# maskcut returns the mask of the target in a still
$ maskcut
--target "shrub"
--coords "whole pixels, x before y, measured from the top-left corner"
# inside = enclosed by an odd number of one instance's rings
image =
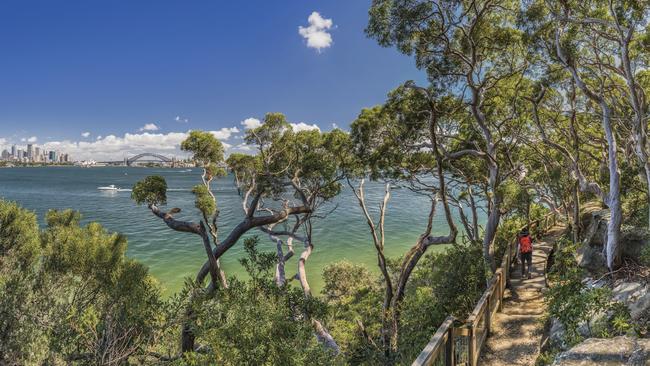
[[[109,233],[98,224],[92,222],[83,228],[79,223],[81,216],[75,211],[50,211],[47,215],[47,227],[39,233],[34,215],[12,204],[0,201],[0,224],[4,244],[11,244],[0,258],[3,265],[0,273],[0,364],[52,364],[80,362],[84,364],[103,363],[125,363],[132,357],[146,354],[160,326],[160,296],[158,287],[146,267],[125,257],[126,237]],[[40,249],[40,260],[34,260],[34,248]],[[7,263],[22,263],[19,267],[10,268]]]
[[[306,298],[298,288],[290,286],[278,288],[273,279],[272,272],[275,261],[275,253],[264,253],[257,250],[258,238],[247,238],[244,244],[247,256],[241,260],[250,278],[246,280],[231,278],[228,289],[220,289],[211,295],[197,296],[192,306],[195,312],[194,330],[198,343],[204,345],[205,352],[186,355],[186,361],[190,364],[252,365],[302,365],[335,364],[339,361],[316,340],[309,318],[324,319],[326,307],[320,300],[313,298]]]
[[[549,274],[551,285],[546,295],[547,309],[549,316],[556,318],[565,326],[565,340],[570,344],[575,344],[582,340],[585,331],[580,332],[580,327],[586,327],[586,336],[611,337],[626,334],[633,330],[629,309],[623,303],[611,301],[611,289],[604,287],[588,288],[583,280],[585,273],[575,262],[574,255],[577,246],[566,239],[558,242],[558,247],[555,257],[555,262]]]

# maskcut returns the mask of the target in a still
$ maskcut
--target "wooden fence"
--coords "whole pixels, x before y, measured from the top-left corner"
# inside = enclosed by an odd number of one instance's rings
[[[457,365],[476,366],[483,346],[489,334],[494,315],[501,310],[505,290],[508,285],[511,272],[511,266],[516,255],[516,237],[509,245],[503,258],[501,265],[490,280],[486,289],[472,312],[464,322],[460,322],[452,316],[448,316],[437,330],[423,350],[411,366],[452,366]],[[536,236],[542,235],[555,224],[557,216],[551,213],[527,225],[530,229],[531,235]]]

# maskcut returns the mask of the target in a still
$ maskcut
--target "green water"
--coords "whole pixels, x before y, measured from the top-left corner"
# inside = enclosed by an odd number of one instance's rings
[[[127,235],[129,241],[127,254],[147,265],[168,294],[179,289],[186,277],[193,277],[205,259],[204,249],[198,235],[174,232],[142,206],[136,206],[130,198],[130,192],[101,192],[96,187],[112,184],[122,188],[131,188],[135,182],[149,175],[163,175],[168,181],[168,207],[180,207],[183,211],[176,218],[188,220],[198,220],[197,210],[193,206],[194,198],[189,189],[200,181],[200,169],[129,168],[125,167],[88,168],[66,167],[44,167],[40,168],[14,168],[0,169],[0,198],[15,201],[38,214],[42,224],[44,213],[51,208],[61,209],[70,208],[81,211],[85,222],[98,221],[110,231],[118,231]],[[330,215],[316,223],[313,232],[314,250],[307,263],[307,275],[314,291],[319,292],[322,287],[322,270],[328,264],[343,260],[366,265],[371,271],[376,271],[376,256],[367,225],[355,197],[347,187],[329,208],[337,207]],[[430,204],[428,200],[405,189],[397,189],[392,192],[386,219],[386,251],[388,256],[399,256],[412,246],[424,227]],[[221,212],[219,218],[220,235],[224,237],[243,217],[241,201],[230,176],[218,180],[213,188]],[[238,260],[245,253],[240,242],[222,257],[221,262],[228,276],[242,276],[244,272]],[[367,202],[375,215],[383,195],[383,185],[369,183],[366,187]],[[248,235],[260,235],[262,250],[275,251],[275,244],[259,231],[253,230]],[[287,277],[294,274],[302,247],[297,245],[295,257],[287,264]],[[447,233],[444,218],[441,212],[434,220],[434,233]],[[442,250],[441,246],[429,250]]]

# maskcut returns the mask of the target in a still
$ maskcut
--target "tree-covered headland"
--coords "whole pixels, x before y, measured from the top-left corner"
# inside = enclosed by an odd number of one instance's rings
[[[461,319],[470,313],[519,228],[553,211],[568,225],[565,252],[584,237],[582,206],[590,201],[608,212],[603,258],[609,273],[629,264],[648,265],[646,257],[625,257],[624,233],[630,226],[647,230],[650,220],[650,152],[646,90],[650,91],[648,1],[372,0],[366,32],[368,37],[411,57],[426,76],[426,84],[407,81],[388,92],[384,103],[361,111],[347,131],[294,131],[284,115],[269,112],[260,127],[246,130],[245,141],[256,153],[225,155],[223,144],[208,132],[192,131],[181,146],[204,171],[193,189],[196,212],[182,212],[167,200],[167,184],[161,176],[150,176],[133,186],[132,201],[148,210],[170,230],[186,233],[186,243],[205,253],[205,263],[189,276],[182,291],[166,299],[144,266],[125,256],[126,237],[105,231],[99,223],[81,224],[79,212],[50,210],[41,229],[34,214],[10,202],[0,201],[0,364],[256,364],[279,365],[352,364],[410,364],[449,313]],[[343,195],[359,203],[360,216],[367,225],[367,244],[376,249],[377,270],[345,261],[331,263],[322,274],[325,284],[321,293],[312,292],[306,270],[315,247],[322,245],[312,229],[326,216],[338,214],[332,200]],[[385,225],[393,188],[409,189],[430,205],[418,240],[397,259],[385,255]],[[232,173],[242,206],[240,222],[229,232],[220,228],[218,196],[211,189],[212,182]],[[552,292],[554,317],[567,318],[563,301],[584,301],[572,297],[580,281],[574,262],[562,257],[562,273],[571,273],[574,287],[558,287]],[[247,255],[240,262],[249,275],[246,279],[227,276],[219,262],[236,245],[245,247]],[[381,182],[383,199],[378,203],[366,199],[367,181]],[[430,252],[428,248],[447,244],[443,251]],[[433,229],[436,217],[445,227]]]

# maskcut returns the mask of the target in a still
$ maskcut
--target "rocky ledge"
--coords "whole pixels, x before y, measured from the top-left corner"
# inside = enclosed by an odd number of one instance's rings
[[[608,366],[650,366],[650,339],[639,339],[626,336],[620,336],[618,337],[605,339],[599,338],[591,338],[556,356],[553,366],[589,366],[593,365]]]

